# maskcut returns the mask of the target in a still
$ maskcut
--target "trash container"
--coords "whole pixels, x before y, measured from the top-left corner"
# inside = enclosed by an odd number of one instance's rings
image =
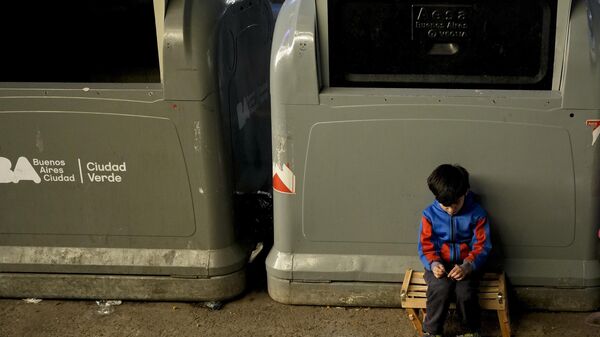
[[[261,159],[238,149],[253,139],[254,120],[268,112],[268,61],[260,63],[261,58],[268,58],[273,20],[268,1],[247,0],[96,1],[73,2],[17,1],[4,5],[1,29],[7,31],[6,48],[0,57],[0,277],[0,297],[109,298],[155,300],[221,300],[235,296],[244,289],[247,251],[235,236],[233,194],[247,163]],[[251,168],[270,180],[270,161],[261,169],[257,163]],[[245,186],[252,189],[260,178],[258,173]],[[246,122],[246,126],[236,123],[238,116]]]
[[[280,302],[296,304],[400,306],[400,285],[406,268],[423,269],[416,255],[420,213],[434,199],[426,185],[427,175],[441,163],[460,163],[472,173],[472,188],[489,214],[497,268],[503,268],[521,300],[530,306],[554,310],[589,310],[600,307],[600,264],[596,255],[599,199],[598,178],[600,107],[600,72],[593,44],[599,34],[596,2],[543,0],[527,1],[427,1],[299,0],[284,3],[276,23],[271,59],[274,213],[275,242],[266,262],[270,297]]]

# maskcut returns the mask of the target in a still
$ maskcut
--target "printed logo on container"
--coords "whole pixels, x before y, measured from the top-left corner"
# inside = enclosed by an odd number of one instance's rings
[[[244,127],[246,123],[251,117],[259,108],[263,104],[268,101],[269,97],[268,84],[264,83],[259,85],[257,89],[241,99],[240,103],[237,103],[236,108],[238,123],[238,129],[240,130]]]
[[[412,7],[412,40],[428,41],[445,42],[465,40],[471,38],[472,24],[472,5],[462,5],[414,4]]]
[[[273,163],[273,189],[281,193],[290,194],[295,194],[295,176],[288,163],[284,165]]]
[[[24,156],[19,157],[13,167],[11,159],[0,156],[0,183],[18,183],[22,181],[31,181],[36,184],[45,183],[119,183],[123,182],[125,172],[127,171],[127,166],[126,162],[113,163],[114,162],[102,162],[90,161],[83,164],[80,158],[77,159],[77,165],[74,160],[70,164],[67,160],[61,159],[45,159],[33,158],[30,160]]]
[[[592,146],[595,145],[596,142],[600,133],[600,120],[587,120],[586,123],[587,126],[591,126],[593,128],[592,133]]]

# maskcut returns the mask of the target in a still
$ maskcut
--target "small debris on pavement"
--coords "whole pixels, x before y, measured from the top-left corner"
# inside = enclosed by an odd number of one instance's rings
[[[114,306],[117,306],[122,304],[122,300],[97,300],[96,302],[99,308],[98,308],[97,312],[102,315],[106,315],[110,314],[115,311],[114,310]]]
[[[203,305],[204,306],[212,311],[220,310],[223,306],[223,303],[218,301],[207,301],[209,302],[204,302]]]
[[[25,302],[31,304],[37,304],[43,301],[41,300],[43,299],[33,298],[27,298],[22,300]]]

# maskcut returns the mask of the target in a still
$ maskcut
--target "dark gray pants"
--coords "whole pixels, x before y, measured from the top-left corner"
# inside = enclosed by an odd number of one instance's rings
[[[450,302],[455,299],[456,301],[456,307],[460,315],[463,328],[470,332],[479,331],[480,325],[480,309],[478,299],[479,276],[474,273],[460,281],[452,280],[445,276],[439,279],[436,278],[431,271],[425,271],[424,277],[428,286],[426,308],[427,313],[423,325],[423,330],[432,334],[442,334],[445,321],[448,313]]]

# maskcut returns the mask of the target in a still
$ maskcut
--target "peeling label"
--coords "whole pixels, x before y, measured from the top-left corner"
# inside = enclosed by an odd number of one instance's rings
[[[201,128],[200,121],[194,121],[194,149],[197,153],[201,151],[202,143],[202,133]]]
[[[283,165],[274,163],[273,166],[273,189],[279,192],[289,194],[295,194],[295,176],[288,164]]]
[[[591,126],[593,128],[592,135],[592,146],[595,145],[596,140],[597,142],[598,137],[600,134],[600,120],[587,120],[586,123],[587,126]]]

